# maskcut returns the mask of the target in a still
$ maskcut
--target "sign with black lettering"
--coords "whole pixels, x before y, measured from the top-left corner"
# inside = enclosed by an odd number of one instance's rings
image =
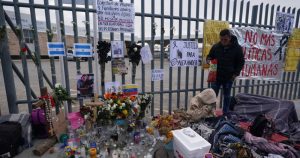
[[[180,41],[172,40],[170,43],[170,67],[174,67],[193,66],[198,66],[199,62],[199,54],[198,45],[197,41]]]
[[[152,73],[151,81],[158,81],[163,80],[164,76],[164,72],[163,69],[154,69],[153,68]]]
[[[134,33],[134,21],[135,15],[134,4],[132,3],[126,3],[110,1],[97,0],[97,6],[98,22],[98,26],[99,32],[123,32]]]

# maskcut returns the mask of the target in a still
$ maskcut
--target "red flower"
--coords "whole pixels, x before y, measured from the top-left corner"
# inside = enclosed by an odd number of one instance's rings
[[[25,47],[21,49],[21,53],[22,51],[23,53],[27,51],[27,48]]]

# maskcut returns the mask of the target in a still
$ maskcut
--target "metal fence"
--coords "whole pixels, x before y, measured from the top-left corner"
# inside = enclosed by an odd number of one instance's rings
[[[0,0],[0,38],[1,36],[0,49],[1,61],[9,111],[11,113],[18,113],[18,104],[27,104],[30,112],[32,102],[36,100],[39,95],[36,94],[36,90],[31,89],[32,81],[29,79],[32,72],[27,69],[28,65],[27,61],[32,59],[36,67],[40,92],[42,87],[46,86],[53,88],[57,80],[57,71],[54,58],[50,56],[51,80],[43,70],[40,57],[41,52],[38,34],[36,14],[37,9],[45,13],[45,17],[47,37],[50,43],[53,39],[51,25],[50,13],[52,11],[58,11],[57,28],[60,41],[66,43],[65,34],[64,29],[58,29],[65,27],[64,16],[64,11],[71,11],[74,34],[74,43],[78,43],[78,29],[77,12],[85,13],[85,20],[91,22],[90,15],[96,15],[96,10],[89,5],[89,1],[85,0],[84,7],[78,7],[73,0],[71,6],[65,6],[61,0],[56,1],[56,5],[52,4],[51,6],[47,0],[42,3],[36,3],[32,0],[27,3],[16,0],[10,1]],[[123,2],[136,3],[140,3],[140,10],[135,11],[136,19],[139,18],[141,22],[140,42],[145,46],[145,41],[149,41],[150,48],[154,53],[154,44],[159,42],[162,49],[165,45],[164,40],[180,39],[184,40],[199,39],[202,26],[204,21],[208,19],[228,21],[232,27],[236,27],[255,26],[270,29],[274,28],[275,15],[276,11],[291,13],[295,15],[295,21],[294,26],[299,28],[299,22],[300,10],[295,8],[288,8],[267,4],[251,5],[250,1],[226,0],[189,0],[185,1],[181,0],[171,0],[167,1],[163,0],[135,0],[125,1]],[[207,71],[200,66],[196,67],[174,68],[168,66],[168,62],[164,57],[164,48],[160,52],[160,58],[152,61],[150,65],[130,65],[129,70],[131,75],[116,76],[110,71],[106,73],[105,81],[119,81],[123,84],[128,83],[136,83],[140,85],[141,89],[140,93],[151,93],[155,95],[151,106],[151,114],[162,113],[166,112],[170,114],[173,109],[180,108],[187,108],[189,99],[198,92],[210,86],[206,82]],[[298,72],[284,72],[282,76],[282,81],[239,80],[234,83],[232,95],[239,93],[247,93],[256,94],[291,100],[296,99],[300,99],[300,66],[298,65]],[[35,45],[34,50],[28,50],[28,55],[21,53],[22,66],[23,74],[11,59],[8,44],[7,30],[8,26],[15,33],[18,38],[20,47],[28,47],[24,40],[22,32],[22,25],[20,8],[26,8],[30,9],[33,35]],[[94,46],[98,40],[104,40],[103,33],[96,33],[94,27],[86,22],[85,24],[87,43],[94,42]],[[25,86],[26,92],[26,99],[17,98],[16,93],[15,81],[13,75],[14,71],[21,81]],[[64,69],[65,83],[66,90],[70,93],[69,63],[64,56],[61,65]],[[164,80],[157,82],[151,81],[151,69],[164,69],[166,76]],[[13,7],[16,19],[16,27],[5,11],[5,7]],[[100,67],[96,63],[93,69],[93,60],[89,58],[88,65],[88,72],[100,75],[95,67]],[[110,40],[116,40],[115,35],[120,35],[120,40],[124,40],[124,33],[110,33]],[[81,63],[78,58],[76,61],[76,70],[78,74],[81,73]],[[130,42],[135,42],[135,34],[132,32]],[[97,91],[102,88],[97,79]],[[69,111],[72,109],[71,102],[67,102]],[[151,32],[148,40],[147,39],[145,32]],[[133,72],[136,68],[141,70],[136,74]],[[94,31],[91,33],[91,26]],[[94,41],[91,40],[93,35]],[[111,74],[111,78],[107,76]]]

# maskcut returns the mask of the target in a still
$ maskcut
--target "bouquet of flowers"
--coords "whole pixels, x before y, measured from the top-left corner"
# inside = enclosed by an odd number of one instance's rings
[[[125,119],[130,115],[133,103],[136,101],[136,96],[130,96],[130,97],[125,95],[121,92],[116,92],[118,93],[105,93],[104,96],[104,105],[98,108],[98,117],[100,117],[100,119],[109,119],[113,120],[118,119]]]
[[[62,87],[63,86],[59,83],[57,83],[56,82],[55,87],[53,90],[52,96],[55,102],[56,107],[57,106],[61,106],[63,104],[63,100],[64,101],[72,100],[72,99],[69,95],[66,89]]]
[[[153,96],[150,94],[142,94],[144,95],[139,95],[137,99],[137,103],[140,108],[140,112],[137,115],[137,119],[143,119],[145,117],[146,109],[151,107],[149,107],[149,106],[152,100]]]
[[[177,124],[172,115],[168,115],[162,116],[159,115],[159,116],[154,117],[151,123],[151,126],[156,129],[157,129],[160,135],[166,137],[164,141],[164,143],[168,143],[173,139],[173,135],[171,131],[179,128],[178,124]]]

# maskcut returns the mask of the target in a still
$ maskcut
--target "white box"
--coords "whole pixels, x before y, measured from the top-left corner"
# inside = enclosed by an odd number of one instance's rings
[[[208,142],[197,133],[189,127],[187,128],[185,128],[177,130],[173,130],[172,132],[174,136],[173,143],[174,154],[176,158],[202,158],[204,157],[206,153],[208,153],[211,147],[211,144]]]

